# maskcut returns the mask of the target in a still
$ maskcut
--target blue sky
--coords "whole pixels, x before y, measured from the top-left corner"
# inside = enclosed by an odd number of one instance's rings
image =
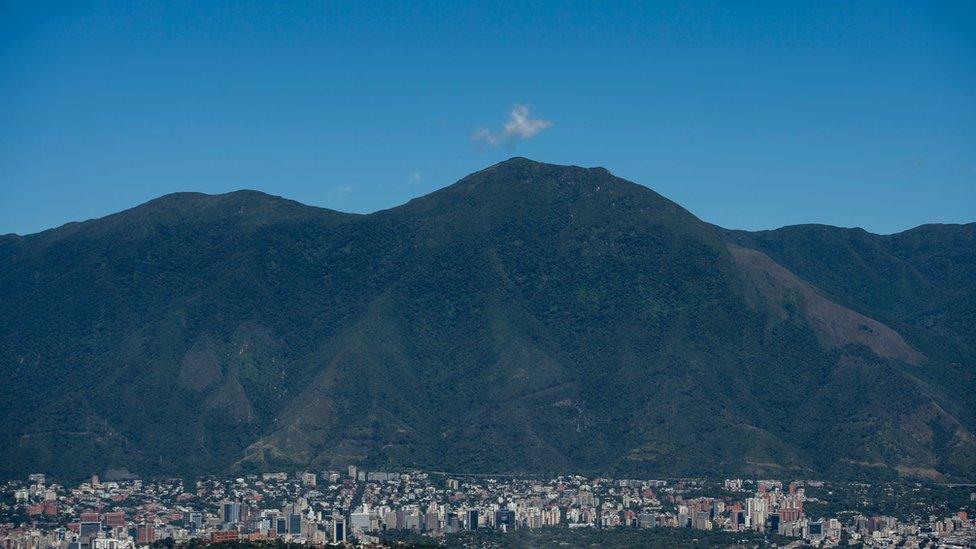
[[[813,221],[890,233],[928,222],[976,222],[976,2],[597,3],[327,2],[48,3],[0,2],[0,232],[28,233],[121,210],[166,193],[189,190],[218,193],[247,187],[338,210],[364,212],[393,207],[511,155],[549,162],[601,167],[657,190],[708,221],[731,228],[760,229]]]

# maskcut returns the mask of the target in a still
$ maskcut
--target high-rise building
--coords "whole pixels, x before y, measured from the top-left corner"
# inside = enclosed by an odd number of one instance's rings
[[[227,525],[234,525],[240,522],[241,514],[241,506],[239,502],[226,501],[222,503],[222,522]]]
[[[341,517],[336,517],[333,523],[333,543],[342,543],[346,541],[345,522]]]
[[[474,530],[479,528],[479,514],[477,509],[469,509],[467,512],[467,528],[470,530]]]
[[[147,545],[155,542],[155,530],[153,524],[147,523],[138,525],[137,530],[137,543],[141,545]]]
[[[825,537],[823,520],[819,520],[815,521],[810,521],[807,525],[805,538],[813,542],[818,543]]]
[[[762,498],[748,498],[746,501],[746,509],[753,529],[760,530],[764,527],[766,521],[768,509],[768,503],[766,499]],[[781,512],[781,523],[786,521],[783,517]]]
[[[709,512],[705,511],[698,511],[691,517],[692,523],[692,528],[700,530],[707,530],[711,529],[711,523],[709,519]]]
[[[451,512],[447,512],[445,516],[445,522],[444,526],[445,532],[450,533],[457,533],[460,529],[460,521],[457,513]]]
[[[203,528],[203,513],[191,511],[183,514],[183,525],[189,532],[195,532]]]
[[[365,503],[359,510],[350,514],[350,520],[348,530],[354,534],[370,530],[370,513]]]
[[[396,529],[396,511],[390,510],[384,514],[383,519],[383,530],[391,530]]]
[[[507,509],[500,509],[495,512],[495,526],[500,529],[504,526],[507,531],[515,527],[516,519],[515,512]]]
[[[404,529],[419,531],[421,524],[421,515],[415,508],[405,514],[404,519]]]
[[[292,534],[293,536],[297,536],[301,534],[301,515],[297,513],[292,513],[288,515],[288,533]]]
[[[439,523],[439,515],[435,512],[427,512],[424,517],[424,530],[429,533],[432,532],[436,532],[440,530]]]
[[[79,541],[83,549],[86,548],[91,547],[91,540],[99,535],[101,531],[101,523],[97,521],[83,521],[79,523]],[[86,513],[83,515],[91,515]]]

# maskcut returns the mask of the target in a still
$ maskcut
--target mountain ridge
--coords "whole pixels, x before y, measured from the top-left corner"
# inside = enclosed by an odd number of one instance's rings
[[[821,233],[841,243],[852,234],[829,228],[750,233],[716,228],[646,187],[615,177],[605,169],[566,167],[516,158],[469,175],[454,184],[391,209],[363,215],[316,208],[252,190],[221,195],[177,194],[54,234],[49,231],[0,242],[0,298],[10,306],[0,313],[0,370],[9,382],[0,388],[2,474],[19,474],[28,464],[76,475],[118,466],[149,474],[339,466],[345,464],[480,471],[612,471],[624,474],[776,474],[789,471],[848,476],[910,473],[938,479],[974,478],[973,358],[964,329],[972,312],[966,286],[972,254],[967,226],[919,230],[891,243],[878,235],[860,236],[864,251],[845,255],[819,245]],[[919,297],[940,308],[920,316],[895,302],[920,288],[932,292],[938,279],[947,287]],[[878,290],[870,284],[893,265],[910,274]],[[161,413],[182,426],[177,432],[160,428]],[[864,284],[848,283],[850,273],[863,273]],[[861,272],[861,257],[875,258]]]
[[[616,179],[647,190],[664,199],[669,200],[649,187],[614,176],[606,167],[585,167],[574,165],[566,166],[534,161],[525,157],[516,156],[497,163],[471,174],[452,184],[411,199],[406,202],[387,208],[366,213],[346,212],[325,207],[306,204],[295,200],[256,189],[245,188],[219,193],[206,193],[194,191],[178,191],[162,195],[118,212],[99,217],[81,221],[71,221],[59,226],[49,228],[33,233],[24,234],[14,233],[0,234],[0,238],[27,238],[72,226],[94,222],[156,204],[187,198],[193,198],[201,200],[224,200],[236,197],[261,197],[273,202],[288,203],[319,211],[358,217],[369,216],[404,207],[413,202],[448,189],[470,178],[498,168],[525,163],[536,165],[601,172]],[[944,227],[951,228],[976,228],[976,221],[963,223],[926,223],[892,233],[875,233],[860,227],[842,227],[820,223],[797,223],[771,229],[750,230],[725,228],[715,225],[720,230],[733,233],[760,234],[797,228],[811,228],[820,227],[844,231],[859,231],[879,237],[890,237],[918,231]]]

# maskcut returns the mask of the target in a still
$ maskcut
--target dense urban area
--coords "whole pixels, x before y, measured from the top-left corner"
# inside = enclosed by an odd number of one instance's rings
[[[0,549],[127,549],[139,546],[290,543],[320,545],[333,544],[499,546],[511,541],[572,544],[574,539],[611,546],[615,535],[625,544],[691,544],[710,539],[713,545],[750,543],[754,545],[803,546],[862,545],[868,547],[973,547],[976,543],[976,525],[971,517],[976,506],[976,493],[971,486],[907,482],[841,483],[810,480],[681,479],[643,480],[562,476],[548,479],[495,476],[464,476],[418,471],[403,473],[358,470],[352,465],[347,470],[293,473],[280,472],[229,478],[139,480],[124,472],[113,472],[113,480],[92,478],[73,487],[56,484],[41,473],[3,484],[0,505]]]

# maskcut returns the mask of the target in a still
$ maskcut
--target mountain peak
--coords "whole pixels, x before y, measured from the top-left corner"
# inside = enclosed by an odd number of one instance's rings
[[[526,157],[516,156],[508,159],[495,165],[500,165],[513,164],[513,165],[529,163],[530,164],[544,164],[541,162],[532,160]]]
[[[209,194],[194,192],[181,192],[168,194],[116,215],[123,216],[129,220],[143,220],[153,222],[180,222],[191,219],[210,220],[224,219],[246,224],[261,225],[288,219],[313,219],[355,215],[303,204],[293,200],[251,189],[242,189],[220,194]],[[115,216],[108,216],[105,221]]]
[[[556,171],[579,172],[593,172],[607,175],[611,175],[608,169],[601,167],[583,167],[575,165],[565,165],[542,162],[523,157],[517,156],[495,164],[478,173],[492,171],[526,170],[533,171]]]
[[[259,204],[264,203],[270,204],[299,203],[282,197],[251,189],[242,189],[224,193],[214,194],[209,194],[198,192],[176,192],[160,196],[133,209],[148,207],[179,208],[190,208],[211,207],[215,205]]]
[[[476,211],[491,218],[512,216],[531,217],[549,216],[558,211],[567,216],[583,216],[589,219],[610,218],[622,215],[646,215],[672,217],[695,223],[700,222],[688,211],[649,188],[615,176],[605,168],[545,163],[522,157],[513,157],[466,176],[452,185],[413,200],[391,211],[405,210],[424,216],[441,213],[463,211],[472,214]]]
[[[244,225],[258,226],[290,219],[332,219],[355,215],[303,204],[296,201],[250,189],[243,189],[219,194],[209,194],[197,192],[177,192],[164,195],[131,208],[100,218],[66,224],[28,237],[39,237],[56,240],[80,233],[92,236],[99,234],[140,234],[151,227],[166,225],[180,225],[190,222],[213,222],[222,220]]]

